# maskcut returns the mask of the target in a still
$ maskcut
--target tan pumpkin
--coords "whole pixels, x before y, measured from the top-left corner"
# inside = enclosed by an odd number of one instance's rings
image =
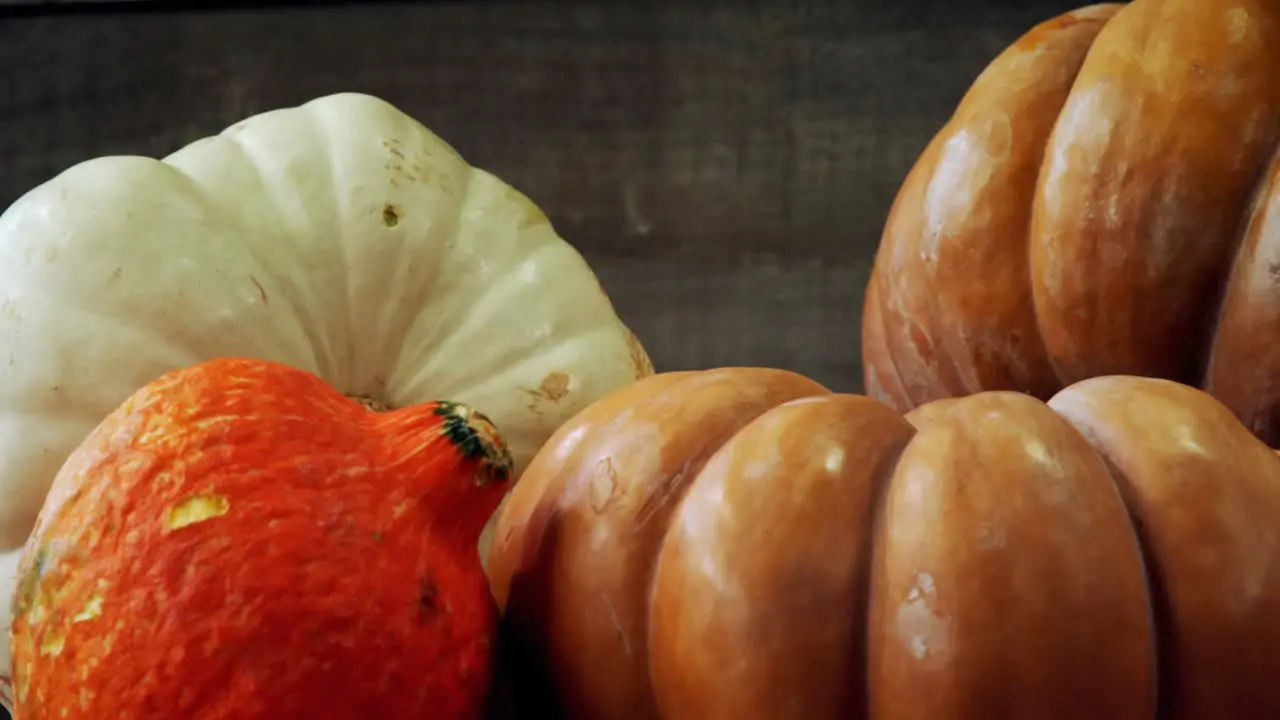
[[[1015,389],[1046,399],[1063,387],[1089,377],[1122,373],[1162,377],[1204,387],[1273,447],[1280,442],[1280,354],[1271,340],[1280,332],[1280,162],[1274,161],[1280,137],[1280,4],[1272,0],[1139,0],[1083,8],[1038,25],[997,57],[973,84],[953,115],[916,162],[892,206],[866,296],[861,334],[867,392],[904,411],[934,399],[993,389]]]
[[[1072,385],[1046,403],[1016,392],[990,392],[928,404],[904,416],[867,397],[831,393],[810,379],[780,370],[746,368],[661,374],[607,395],[564,425],[534,459],[498,517],[488,566],[526,706],[572,718],[783,720],[787,718],[1051,719],[1280,717],[1280,561],[1280,460],[1219,403],[1197,389],[1159,379],[1107,376]]]

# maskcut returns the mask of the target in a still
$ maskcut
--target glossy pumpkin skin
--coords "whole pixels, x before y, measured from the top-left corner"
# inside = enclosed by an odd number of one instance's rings
[[[1063,390],[1046,404],[1019,392],[990,392],[929,403],[904,416],[871,398],[831,393],[807,378],[779,370],[741,368],[658,375],[604,397],[561,428],[535,459],[500,514],[487,567],[520,668],[545,668],[545,676],[519,689],[544,712],[585,719],[973,718],[1189,718],[1260,717],[1280,714],[1280,658],[1273,650],[1280,641],[1280,460],[1207,393],[1166,380],[1123,376],[1089,379]]]
[[[904,411],[935,399],[994,389],[1015,389],[1043,399],[1084,378],[1120,374],[1162,377],[1205,388],[1267,443],[1280,446],[1280,355],[1269,340],[1280,333],[1280,124],[1280,6],[1270,0],[1136,0],[1125,5],[1094,5],[1050,20],[1028,32],[988,65],[912,169],[892,206],[867,292],[861,333],[867,393]]]
[[[488,419],[461,404],[436,402],[379,414],[348,398],[311,374],[280,364],[251,360],[216,360],[167,374],[134,394],[77,448],[57,478],[21,560],[13,636],[17,716],[24,720],[109,718],[480,718],[489,692],[497,612],[475,549],[480,533],[505,493],[513,460]]]
[[[367,95],[341,94],[250,118],[164,158],[108,157],[81,162],[25,195],[0,216],[0,586],[0,633],[7,632],[17,557],[60,465],[97,424],[138,388],[171,370],[218,357],[250,357],[280,362],[319,375],[341,392],[398,408],[444,399],[466,403],[494,419],[511,446],[516,477],[557,426],[600,396],[653,371],[643,347],[619,320],[591,269],[530,200],[488,172],[472,167],[441,139],[395,107]],[[0,703],[7,703],[8,647],[0,643]]]

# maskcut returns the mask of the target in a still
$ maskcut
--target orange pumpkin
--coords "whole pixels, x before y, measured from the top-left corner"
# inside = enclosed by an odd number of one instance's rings
[[[831,393],[805,377],[779,370],[744,368],[662,374],[607,395],[563,426],[534,459],[497,519],[488,567],[519,669],[525,673],[524,702],[573,718],[797,719],[870,717],[920,720],[1220,718],[1280,717],[1280,562],[1280,460],[1207,393],[1165,380],[1122,376],[1091,379],[1067,388],[1045,403],[1018,392],[990,392],[928,404],[904,416],[867,397]]]
[[[1273,0],[1136,0],[1126,5],[1094,5],[1045,22],[1015,42],[987,67],[913,167],[892,206],[867,292],[861,331],[867,392],[903,411],[934,399],[994,389],[1016,389],[1045,400],[1066,385],[1091,377],[1118,374],[1162,377],[1204,387],[1266,442],[1280,445],[1280,356],[1271,340],[1280,333],[1280,87],[1280,5]]]
[[[340,394],[314,375],[279,364],[250,360],[215,360],[167,374],[136,393],[85,440],[60,471],[22,557],[12,636],[17,716],[23,720],[123,718],[146,720],[185,718],[480,718],[490,685],[491,646],[498,616],[475,550],[482,529],[505,493],[512,458],[486,418],[456,403],[434,403],[377,414]]]

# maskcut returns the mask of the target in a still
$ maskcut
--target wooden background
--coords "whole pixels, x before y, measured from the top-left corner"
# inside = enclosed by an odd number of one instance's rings
[[[981,2],[974,0],[796,0],[670,3],[500,2],[200,7],[183,10],[180,2],[67,3],[16,6],[5,0],[0,23],[0,208],[73,162],[110,152],[161,155],[254,113],[344,90],[368,91],[395,103],[450,141],[472,162],[494,171],[532,196],[596,268],[620,311],[648,347],[660,369],[753,363],[793,368],[841,390],[861,390],[859,323],[863,288],[887,209],[911,163],[985,63],[1032,24],[1079,3],[1060,0]]]

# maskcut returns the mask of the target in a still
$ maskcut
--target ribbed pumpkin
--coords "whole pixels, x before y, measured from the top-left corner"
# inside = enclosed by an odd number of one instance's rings
[[[1089,377],[1117,374],[1163,377],[1204,387],[1272,447],[1280,443],[1280,353],[1272,339],[1280,335],[1280,163],[1275,160],[1280,131],[1280,4],[1272,0],[1137,0],[1126,5],[1096,5],[1063,15],[1034,28],[996,58],[969,89],[952,117],[923,152],[902,186],[886,224],[864,308],[862,338],[867,392],[903,411],[934,399],[993,389],[1016,389],[1046,399],[1063,387]]]
[[[927,404],[905,415],[867,397],[831,393],[805,377],[778,370],[740,368],[658,375],[608,395],[565,424],[535,458],[498,517],[488,568],[526,707],[577,719],[699,718],[707,720],[865,718],[939,720],[1280,717],[1280,467],[1280,460],[1214,399],[1197,389],[1160,379],[1121,376],[1086,379],[1044,402],[1016,392],[989,392]]]

